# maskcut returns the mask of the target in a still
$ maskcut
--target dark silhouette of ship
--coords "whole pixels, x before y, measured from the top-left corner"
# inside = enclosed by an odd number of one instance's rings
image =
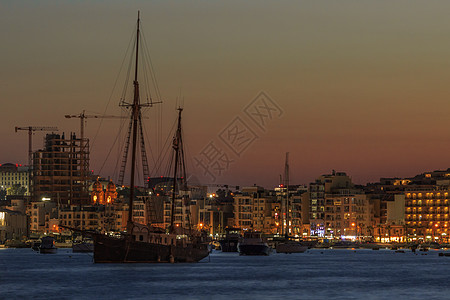
[[[184,170],[184,156],[181,125],[181,118],[182,108],[178,108],[178,126],[173,141],[174,160],[173,169],[173,187],[171,201],[171,222],[167,231],[163,229],[139,223],[133,222],[133,202],[135,195],[135,172],[138,130],[140,131],[142,140],[141,114],[141,107],[139,95],[139,85],[137,76],[138,70],[138,54],[140,34],[139,24],[140,20],[138,13],[135,53],[134,93],[133,102],[129,107],[131,112],[130,125],[130,131],[132,139],[131,147],[130,198],[127,227],[127,232],[114,236],[90,232],[94,242],[94,263],[117,263],[146,262],[150,263],[197,262],[209,255],[209,240],[205,233],[190,228],[183,228],[183,226],[174,226],[175,200],[178,196],[178,191],[186,188],[185,174],[181,176],[177,174]]]

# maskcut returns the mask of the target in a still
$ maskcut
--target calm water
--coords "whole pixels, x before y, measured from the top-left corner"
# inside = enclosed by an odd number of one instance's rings
[[[85,254],[74,254],[68,249],[59,249],[57,254],[41,255],[29,249],[0,249],[0,299],[26,298],[48,299],[198,299],[376,299],[450,299],[450,257],[438,257],[438,251],[431,251],[424,255],[410,252],[398,253],[388,250],[310,250],[306,253],[298,254],[273,254],[267,257],[246,257],[231,253],[213,252],[210,258],[195,264],[93,264],[91,255]]]

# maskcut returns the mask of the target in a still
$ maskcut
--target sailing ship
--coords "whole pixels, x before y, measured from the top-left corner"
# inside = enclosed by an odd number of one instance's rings
[[[179,165],[184,165],[184,156],[181,125],[181,118],[182,108],[178,108],[178,124],[172,147],[174,152],[173,177],[173,187],[171,201],[171,222],[167,231],[161,228],[154,227],[149,224],[141,224],[133,221],[133,201],[135,197],[135,172],[138,129],[142,133],[141,116],[141,106],[139,94],[138,71],[138,54],[140,34],[140,19],[138,12],[135,54],[135,68],[133,86],[134,90],[133,103],[129,105],[131,110],[130,127],[132,135],[129,206],[127,226],[127,232],[116,236],[90,232],[94,242],[94,263],[101,263],[156,262],[166,263],[183,262],[198,262],[209,255],[209,241],[206,233],[181,226],[174,226],[175,200],[178,195],[179,185],[185,188],[185,176],[181,177],[182,183],[178,184]]]

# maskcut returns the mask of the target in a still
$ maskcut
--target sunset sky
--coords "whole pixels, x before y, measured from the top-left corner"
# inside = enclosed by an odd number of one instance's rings
[[[356,183],[374,182],[381,177],[410,176],[427,171],[450,168],[450,83],[450,1],[109,1],[4,1],[0,2],[0,67],[1,134],[0,163],[27,163],[28,140],[26,132],[14,132],[14,126],[57,126],[66,133],[79,131],[79,119],[64,119],[65,114],[79,114],[83,109],[92,114],[124,115],[118,104],[123,82],[117,78],[140,11],[143,29],[164,103],[149,113],[146,128],[153,131],[154,118],[160,111],[163,117],[163,140],[167,136],[176,116],[176,99],[184,98],[184,126],[189,170],[202,184],[212,182],[195,164],[203,149],[212,141],[234,160],[214,181],[234,185],[259,185],[270,187],[277,184],[284,168],[285,153],[290,152],[291,184],[307,184],[319,176],[334,170],[347,172]],[[86,136],[91,140],[91,169],[105,177],[114,176],[119,155],[113,154],[105,164],[105,158],[112,148],[121,120],[87,120]],[[223,134],[236,120],[244,122],[257,137],[237,155],[223,144]],[[262,129],[245,112],[245,108],[263,91],[280,110]],[[44,132],[34,134],[33,149],[41,148]]]

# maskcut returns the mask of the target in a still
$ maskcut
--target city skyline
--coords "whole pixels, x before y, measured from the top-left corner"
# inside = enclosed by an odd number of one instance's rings
[[[150,112],[149,119],[162,114],[164,139],[175,119],[177,99],[184,98],[184,125],[191,172],[204,184],[209,181],[195,165],[194,159],[212,140],[219,144],[224,130],[238,118],[251,127],[257,137],[248,146],[233,157],[234,161],[214,182],[241,185],[274,186],[284,170],[285,153],[290,152],[291,183],[306,184],[333,170],[346,172],[357,183],[375,182],[381,177],[410,177],[423,172],[447,169],[450,165],[446,153],[450,146],[446,115],[450,108],[447,98],[450,92],[445,80],[450,74],[450,44],[445,38],[450,32],[450,22],[445,13],[450,4],[443,1],[424,3],[397,2],[357,3],[348,1],[312,3],[239,2],[211,3],[192,1],[181,3],[170,1],[151,3],[111,1],[107,3],[99,1],[55,4],[50,1],[5,1],[0,4],[0,34],[5,42],[0,51],[0,99],[3,104],[0,131],[4,144],[0,151],[1,162],[27,163],[28,140],[25,132],[14,133],[14,126],[58,126],[61,132],[79,134],[79,120],[67,120],[63,116],[85,110],[90,113],[120,115],[119,98],[111,95],[135,23],[136,13],[140,10],[143,27],[164,103]],[[102,168],[121,122],[114,120],[87,120],[86,135],[91,141],[91,169],[106,177],[114,175],[115,157]],[[245,109],[263,91],[282,111],[262,130],[248,118]],[[44,133],[34,135],[33,149],[41,149]]]

